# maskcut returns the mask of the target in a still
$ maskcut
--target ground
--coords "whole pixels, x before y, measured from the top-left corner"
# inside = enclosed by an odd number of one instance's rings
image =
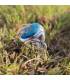
[[[56,74],[54,75],[60,74],[58,75],[65,74],[65,75],[68,74],[69,76],[70,72],[70,10],[69,12],[70,6],[37,6],[5,6],[1,6],[0,9],[0,74],[6,75],[9,74],[15,74],[13,75],[20,74],[26,74],[30,75],[35,74],[33,75],[41,74],[48,75],[48,74],[52,75]],[[22,24],[26,24],[30,22],[31,23],[39,20],[40,22],[40,18],[43,14],[46,19],[46,23],[44,23],[44,27],[46,32],[46,39],[47,49],[42,48],[38,48],[38,47],[30,43],[25,45],[20,41],[16,39],[15,40],[15,36],[17,32],[17,31],[21,26]],[[44,9],[44,13],[43,11]],[[36,14],[35,12],[36,10]]]

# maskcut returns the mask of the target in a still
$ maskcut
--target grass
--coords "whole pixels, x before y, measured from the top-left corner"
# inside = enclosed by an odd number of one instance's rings
[[[16,5],[18,6],[0,6],[0,74],[5,75],[9,74],[10,75],[23,74],[23,75],[27,74],[29,75],[36,74],[34,75],[40,74],[44,74],[44,75],[48,74],[52,75],[56,74],[54,75],[60,74],[58,75],[65,74],[70,74],[70,60],[69,56],[70,50],[70,10],[69,12],[70,6],[37,6],[20,6]],[[31,44],[30,43],[25,45],[21,42],[17,40],[18,41],[14,42],[13,39],[15,39],[16,33],[21,26],[25,24],[39,21],[40,16],[41,17],[45,17],[46,18],[46,22],[44,26],[46,32],[46,36],[47,50],[43,48],[41,48],[39,49],[38,47]]]

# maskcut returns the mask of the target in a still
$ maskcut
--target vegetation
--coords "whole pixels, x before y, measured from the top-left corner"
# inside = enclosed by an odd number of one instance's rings
[[[51,75],[56,74],[54,75],[60,74],[58,75],[65,74],[65,75],[68,74],[69,76],[70,72],[70,6],[36,6],[15,6],[11,5],[13,6],[0,6],[0,74],[4,75],[11,74],[15,75],[18,74],[29,74],[27,75],[36,74],[49,74]],[[41,22],[42,19],[44,19],[44,23],[46,23],[42,26],[44,26],[46,32],[46,36],[47,50],[43,48],[43,47],[39,49],[39,48],[32,44],[31,43],[27,44],[26,45],[21,42],[15,38],[16,34],[18,30],[18,29],[22,27],[22,25],[29,23],[36,22]]]

